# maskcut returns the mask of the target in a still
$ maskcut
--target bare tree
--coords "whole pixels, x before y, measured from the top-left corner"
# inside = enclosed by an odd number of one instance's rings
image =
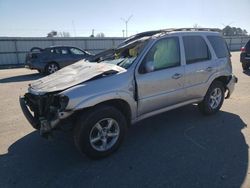
[[[53,30],[47,34],[47,37],[70,37],[70,33],[65,31],[60,32]]]
[[[193,28],[201,28],[201,25],[200,27],[197,23],[193,25]]]
[[[70,37],[70,33],[68,32],[62,31],[64,32],[60,32],[59,35],[62,37]]]
[[[58,32],[54,30],[53,30],[47,34],[47,37],[53,37],[57,36],[57,34]]]
[[[248,33],[244,28],[243,31],[243,35],[247,35]]]
[[[97,33],[96,36],[97,37],[101,38],[105,37],[105,34],[101,32],[99,33]]]

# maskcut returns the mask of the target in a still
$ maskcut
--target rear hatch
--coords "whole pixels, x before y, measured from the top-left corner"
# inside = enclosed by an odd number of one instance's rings
[[[37,59],[40,54],[44,51],[44,49],[36,47],[32,48],[31,49],[26,55],[25,64],[29,65],[30,64],[31,64],[33,60]]]

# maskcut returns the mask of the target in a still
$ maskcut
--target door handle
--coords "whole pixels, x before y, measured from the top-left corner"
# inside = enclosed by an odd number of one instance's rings
[[[182,74],[178,73],[176,73],[171,77],[174,79],[178,79],[182,77]]]
[[[207,72],[210,72],[214,69],[212,67],[208,67],[205,69]]]

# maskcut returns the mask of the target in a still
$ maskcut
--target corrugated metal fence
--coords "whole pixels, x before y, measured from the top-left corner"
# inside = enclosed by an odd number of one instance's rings
[[[230,50],[233,51],[239,51],[241,47],[242,47],[250,40],[250,36],[241,36],[237,37],[224,37],[227,43]]]
[[[38,47],[43,48],[56,45],[63,45],[74,46],[88,51],[93,53],[97,53],[107,49],[115,47],[125,39],[123,38],[108,37],[102,38],[79,37],[61,38],[44,38],[46,37],[40,38],[20,37],[14,38],[4,37],[0,37],[0,65],[20,64],[24,64],[25,60],[25,56],[28,51],[33,47]]]
[[[9,65],[24,64],[25,58],[25,54],[33,47],[37,47],[44,48],[49,46],[58,45],[66,45],[78,47],[94,53],[97,53],[106,49],[115,47],[125,39],[123,38],[110,37],[102,38],[76,37],[64,38],[44,38],[46,37],[38,38],[34,38],[26,37],[24,38],[20,37],[14,38],[4,37],[0,37],[0,65]],[[233,51],[238,50],[250,39],[250,37],[225,37],[227,43],[229,47],[229,49]]]

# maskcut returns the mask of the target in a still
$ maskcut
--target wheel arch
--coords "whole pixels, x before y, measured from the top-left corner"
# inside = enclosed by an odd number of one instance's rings
[[[223,75],[219,76],[213,79],[206,91],[206,94],[208,90],[213,83],[217,81],[221,82],[223,84],[225,92],[225,96],[227,96],[224,98],[228,98],[228,90],[227,86],[231,79],[232,79],[232,75],[228,75],[224,76],[226,75]]]
[[[225,88],[225,90],[228,83],[229,83],[232,77],[231,75],[229,76],[220,76],[216,78],[215,78],[211,84],[215,81],[219,81],[222,82]]]
[[[46,67],[47,69],[47,66],[51,64],[56,64],[60,69],[60,66],[58,62],[54,61],[47,61],[46,64],[45,68]]]
[[[115,108],[121,112],[124,116],[126,120],[128,125],[132,124],[131,123],[132,117],[132,111],[130,106],[128,102],[122,99],[112,99],[110,100],[103,101],[99,103],[98,103],[93,106],[87,107],[88,108],[83,108],[78,110],[79,112],[88,111],[92,109],[93,108],[97,108],[99,106],[104,106],[102,105],[111,106]]]

